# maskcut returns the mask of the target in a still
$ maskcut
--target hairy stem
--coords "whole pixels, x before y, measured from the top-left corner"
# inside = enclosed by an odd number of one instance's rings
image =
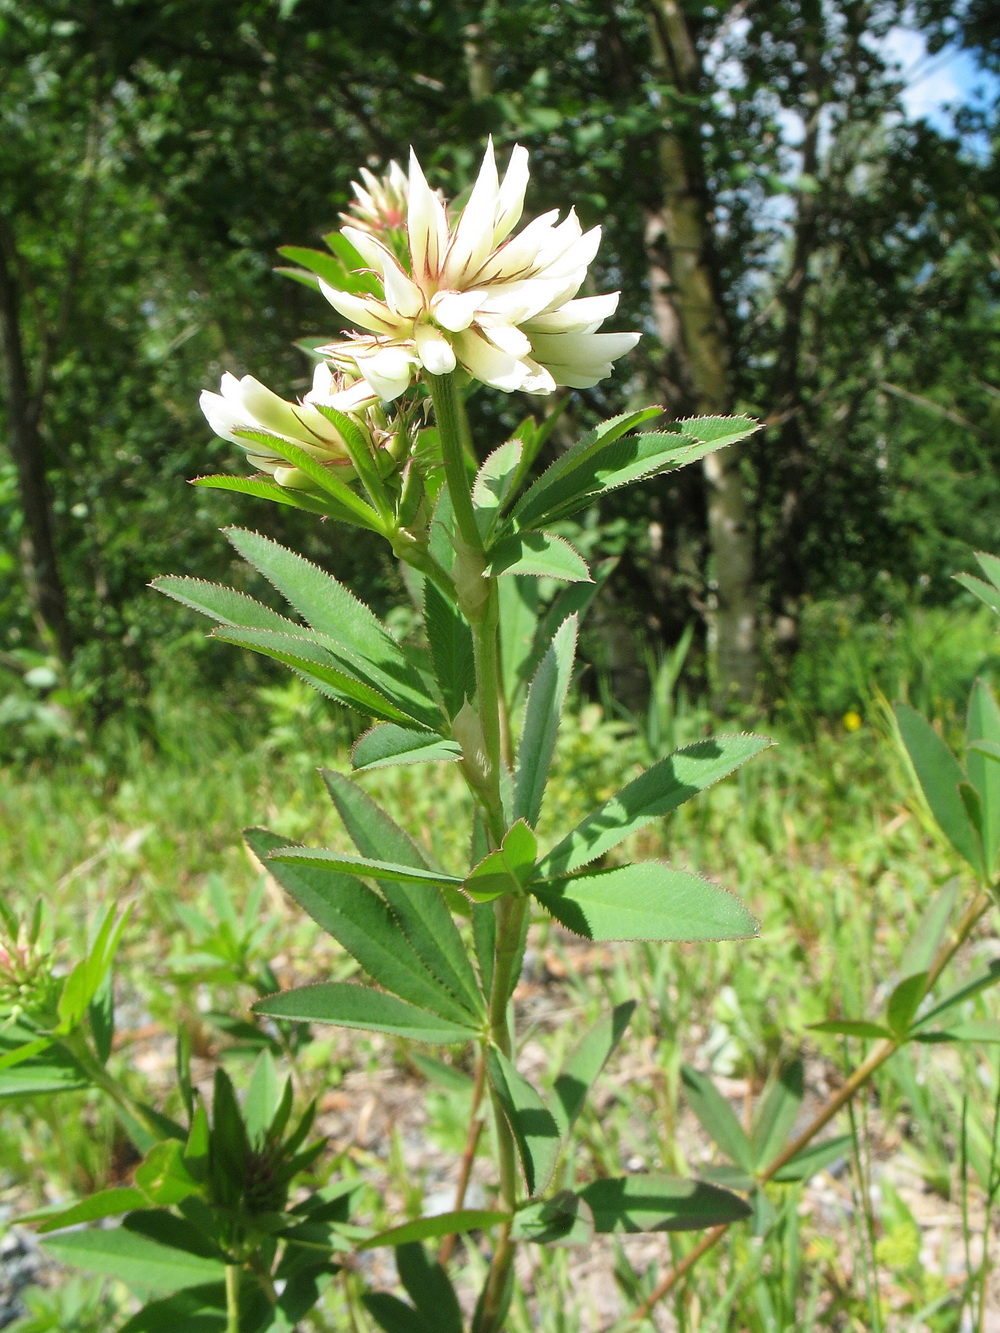
[[[226,1308],[226,1333],[239,1333],[239,1301],[240,1267],[236,1265],[227,1264],[225,1271]]]
[[[453,374],[442,376],[427,375],[440,439],[446,480],[459,533],[466,546],[481,555],[484,548],[474,513],[466,458],[465,439],[467,432],[464,411],[455,378]]]
[[[479,1113],[485,1089],[486,1055],[485,1045],[480,1048],[476,1064],[469,1122],[453,1207],[456,1212],[463,1208],[471,1172],[484,1122]],[[457,1240],[456,1235],[450,1234],[443,1239],[438,1255],[438,1262],[443,1266],[449,1262]]]
[[[767,1183],[793,1158],[806,1147],[871,1078],[874,1074],[904,1043],[903,1039],[888,1039],[879,1043],[863,1063],[857,1067],[841,1087],[800,1134],[780,1152],[756,1178],[761,1185]],[[727,1232],[730,1224],[724,1224],[711,1229],[694,1248],[668,1272],[652,1292],[631,1315],[629,1325],[637,1324],[648,1318],[652,1310]],[[990,905],[991,897],[985,892],[980,892],[963,915],[952,940],[938,951],[930,969],[924,993],[928,993]]]

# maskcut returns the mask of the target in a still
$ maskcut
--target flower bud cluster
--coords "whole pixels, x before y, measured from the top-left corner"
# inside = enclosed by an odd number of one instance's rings
[[[17,930],[15,937],[0,941],[0,1026],[19,1021],[39,1030],[49,1030],[57,1024],[57,1003],[63,980],[53,975],[54,959],[51,951],[39,943],[35,933],[22,924]]]

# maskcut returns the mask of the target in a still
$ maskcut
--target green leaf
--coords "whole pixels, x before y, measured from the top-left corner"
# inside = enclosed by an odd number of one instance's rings
[[[851,1150],[852,1138],[851,1134],[843,1134],[811,1145],[801,1150],[771,1178],[777,1182],[786,1183],[804,1181],[831,1163],[848,1155]]]
[[[421,1218],[387,1230],[360,1242],[357,1248],[363,1250],[391,1246],[398,1246],[433,1238],[485,1229],[507,1221],[509,1217],[507,1213],[494,1210],[477,1210],[463,1209]]]
[[[948,994],[922,1016],[915,1026],[915,1030],[924,1028],[930,1023],[937,1020],[952,1008],[1000,981],[1000,959],[995,959],[988,964],[987,969],[972,980]]]
[[[37,1231],[42,1234],[113,1216],[117,1216],[148,1205],[148,1199],[140,1188],[122,1187],[100,1191],[81,1201],[68,1207],[60,1207],[57,1211],[45,1210],[41,1213],[29,1214],[20,1221],[41,1221]]]
[[[971,1020],[966,1022],[951,1025],[945,1030],[926,1031],[922,1028],[913,1034],[916,1041],[931,1042],[954,1041],[976,1043],[1000,1043],[1000,1023],[996,1020]]]
[[[986,741],[997,747],[1000,754],[1000,708],[988,683],[980,678],[974,684],[969,698],[967,729],[968,745],[966,759],[969,778],[980,798],[982,814],[982,839],[987,873],[992,873],[1000,846],[1000,763],[975,747],[974,742]]]
[[[962,573],[955,576],[955,580],[971,592],[996,613],[1000,616],[1000,589],[989,584],[974,576]]]
[[[284,845],[269,853],[268,864],[275,862],[297,866],[312,866],[359,877],[417,885],[460,887],[463,881],[459,878],[442,872],[361,857],[328,849]]]
[[[880,1039],[891,1039],[893,1035],[889,1029],[873,1022],[865,1020],[837,1019],[807,1025],[810,1030],[833,1035],[840,1035],[863,1038]]]
[[[489,853],[473,869],[464,881],[463,890],[476,902],[487,902],[505,894],[520,894],[531,879],[537,855],[537,841],[533,831],[523,819],[519,819],[505,833],[500,848]]]
[[[559,1124],[538,1093],[497,1048],[491,1046],[487,1052],[487,1071],[517,1144],[528,1194],[534,1196],[546,1188],[553,1175],[561,1145]]]
[[[46,1094],[77,1090],[88,1086],[90,1081],[83,1069],[65,1049],[47,1039],[25,1040],[28,1035],[23,1029],[10,1028],[0,1031],[0,1058],[9,1061],[8,1067],[0,1068],[0,1098]]]
[[[595,1181],[578,1192],[592,1210],[596,1232],[601,1233],[628,1233],[701,1229],[745,1219],[752,1211],[745,1202],[729,1192],[704,1182],[651,1173]]]
[[[251,1144],[256,1147],[262,1146],[279,1107],[287,1081],[280,1080],[275,1062],[269,1050],[264,1049],[255,1062],[244,1098],[243,1113],[247,1134]]]
[[[658,940],[688,941],[750,938],[758,932],[758,923],[734,895],[698,876],[671,869],[662,862],[652,861],[532,884],[530,891],[542,905],[567,928],[591,940]]]
[[[728,774],[772,743],[768,738],[754,735],[714,737],[685,747],[657,763],[601,805],[542,859],[537,871],[543,876],[552,876],[575,870],[602,855],[654,819],[663,816]]]
[[[526,714],[519,747],[513,811],[515,819],[524,818],[533,827],[538,821],[560,721],[564,709],[572,674],[576,647],[578,623],[576,615],[571,615],[560,626],[534,677],[528,692]]]
[[[626,1001],[616,1006],[589,1029],[564,1064],[554,1083],[555,1100],[553,1104],[553,1112],[563,1139],[567,1137],[581,1110],[592,1086],[619,1042],[636,1007],[636,1001]]]
[[[969,749],[994,760],[1000,760],[1000,743],[983,740],[976,740],[969,743]]]
[[[419,1241],[396,1246],[395,1259],[400,1279],[417,1311],[437,1333],[464,1333],[461,1309],[453,1286],[442,1266],[428,1259],[425,1249]]]
[[[645,415],[637,413],[605,424],[572,448],[542,476],[515,507],[511,516],[521,528],[537,528],[569,516],[592,502],[601,494],[650,476],[686,465],[713,451],[738,442],[759,429],[759,423],[745,417],[692,419],[673,423],[668,432],[624,437],[626,432],[654,413],[649,409]]]
[[[514,437],[492,452],[481,466],[473,487],[472,497],[476,515],[477,525],[484,542],[488,544],[495,528],[499,514],[512,492],[513,485],[518,474],[523,452],[522,442]]]
[[[995,555],[984,552],[976,552],[976,558],[986,576],[996,588],[1000,591],[1000,559]]]
[[[435,1014],[422,1010],[391,995],[366,987],[344,983],[331,982],[315,984],[276,994],[256,1002],[252,1007],[256,1013],[266,1016],[315,1023],[327,1023],[350,1028],[382,1032],[415,1040],[441,1044],[469,1041],[477,1034],[474,1027],[449,1022]]]
[[[401,723],[417,721],[366,683],[348,674],[337,665],[337,658],[309,639],[263,631],[232,627],[213,630],[212,638],[249,648],[293,668],[323,693],[339,702],[347,705],[366,715]]]
[[[893,990],[887,1002],[886,1011],[887,1024],[896,1038],[905,1036],[926,993],[929,972],[920,972],[907,977],[900,981]]]
[[[957,898],[959,883],[957,878],[946,883],[930,903],[904,953],[899,965],[899,977],[904,978],[929,970],[943,939],[946,928]]]
[[[280,246],[277,252],[284,258],[302,267],[323,280],[337,290],[372,294],[373,285],[370,275],[356,273],[345,264],[338,256],[316,249],[293,246]],[[359,258],[359,268],[364,264]]]
[[[89,1005],[89,1020],[95,1051],[101,1063],[106,1064],[112,1052],[115,1026],[114,1011],[114,989],[112,976],[109,969]]]
[[[372,727],[355,742],[352,751],[352,768],[357,772],[389,767],[429,762],[454,762],[461,758],[461,748],[456,742],[429,731],[412,729],[391,723],[383,723]]]
[[[594,1220],[589,1207],[580,1196],[568,1191],[563,1191],[550,1198],[529,1204],[517,1211],[512,1228],[512,1239],[557,1246],[577,1246],[591,1243],[594,1235]]]
[[[660,415],[663,409],[651,407],[612,418],[598,425],[567,451],[536,480],[515,507],[512,516],[520,527],[539,527],[567,496],[589,496],[591,483],[588,469],[594,457],[635,427]]]
[[[571,582],[592,582],[590,572],[586,562],[568,541],[552,533],[526,531],[503,537],[489,550],[486,572],[491,578],[506,575],[527,575],[539,577],[548,577]]]
[[[340,231],[333,231],[322,236],[324,241],[341,261],[344,269],[344,276],[351,285],[343,286],[343,278],[338,286],[342,290],[361,292],[377,296],[381,294],[381,280],[374,274],[369,271],[362,256]]]
[[[529,577],[509,577],[498,580],[496,587],[499,607],[499,629],[501,678],[504,697],[509,712],[513,713],[528,682],[531,672],[530,666],[537,627],[540,595],[538,581]]]
[[[150,586],[188,607],[210,618],[217,623],[238,627],[262,629],[294,634],[302,632],[300,625],[250,597],[227,587],[192,578],[168,575],[155,578]]]
[[[453,719],[460,711],[467,698],[472,699],[475,694],[475,668],[473,643],[471,629],[459,610],[440,591],[428,578],[424,587],[424,607],[425,627],[434,674],[448,716]]]
[[[329,405],[317,403],[316,408],[336,429],[341,438],[360,481],[383,522],[389,525],[393,522],[391,503],[387,494],[378,465],[371,446],[352,417]]]
[[[483,999],[461,935],[441,894],[428,886],[416,890],[392,881],[379,881],[379,887],[413,947],[430,972],[477,1013],[482,1012]],[[321,770],[321,774],[344,825],[362,856],[388,857],[398,864],[430,869],[426,854],[355,781],[331,770]]]
[[[427,727],[437,728],[441,721],[439,709],[427,693],[419,674],[407,659],[405,653],[373,613],[344,586],[313,563],[270,540],[247,530],[232,528],[224,531],[231,544],[283,594],[321,639],[320,644],[340,659],[336,664],[354,676],[372,684],[406,715]]]
[[[326,931],[336,939],[380,985],[406,1001],[458,1022],[475,1021],[477,1010],[471,1010],[427,969],[384,900],[357,880],[324,865],[290,863],[268,856],[271,851],[285,846],[284,839],[263,830],[252,829],[245,832],[246,841],[290,896]]]
[[[752,1176],[758,1160],[751,1142],[728,1103],[708,1076],[702,1074],[685,1063],[681,1068],[681,1076],[687,1100],[696,1117],[708,1135],[727,1157]]]
[[[329,495],[339,508],[350,514],[352,523],[384,535],[385,526],[375,510],[346,484],[305,450],[287,439],[263,430],[238,428],[232,432],[238,439],[262,446],[262,452],[280,457],[297,469],[309,480],[321,497]]]
[[[54,1045],[54,1039],[48,1036],[44,1036],[19,1046],[13,1047],[5,1051],[0,1057],[0,1072],[17,1066],[36,1057],[49,1050]]]
[[[895,711],[901,736],[932,814],[942,831],[956,849],[978,873],[982,875],[982,850],[978,836],[970,822],[959,788],[968,778],[944,742],[930,724],[915,710],[904,704],[897,704]]]
[[[796,1059],[783,1067],[759,1106],[755,1116],[750,1139],[754,1162],[763,1167],[776,1157],[792,1133],[804,1097],[804,1070],[802,1060]]]
[[[384,1333],[433,1333],[433,1329],[426,1322],[410,1305],[390,1293],[378,1292],[364,1292],[361,1298],[363,1305]]]
[[[47,1238],[42,1242],[46,1250],[62,1263],[113,1277],[140,1292],[170,1292],[224,1279],[224,1265],[217,1260],[164,1244],[125,1226],[111,1229],[74,1231]]]
[[[226,1298],[224,1281],[184,1289],[168,1297],[151,1302],[129,1319],[120,1329],[118,1333],[179,1333],[224,1333],[226,1322],[225,1310]]]
[[[331,497],[319,498],[304,492],[285,488],[272,481],[254,477],[244,477],[226,474],[193,478],[191,484],[195,486],[249,495],[372,530],[378,530],[374,522],[360,522],[351,509],[339,504]]]
[[[454,1066],[419,1052],[414,1052],[408,1056],[414,1065],[431,1081],[450,1092],[465,1095],[473,1093],[474,1080],[467,1074]]]
[[[185,1158],[184,1146],[174,1138],[154,1144],[135,1173],[135,1183],[153,1203],[163,1206],[173,1205],[199,1191],[200,1185],[188,1168]]]

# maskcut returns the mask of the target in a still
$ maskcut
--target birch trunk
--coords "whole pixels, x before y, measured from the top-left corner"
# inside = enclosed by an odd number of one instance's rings
[[[654,310],[662,343],[682,349],[682,370],[691,407],[696,414],[723,415],[732,412],[728,340],[711,264],[712,241],[697,130],[685,135],[666,119],[658,146],[662,203],[647,214],[646,240]],[[755,534],[737,449],[729,448],[708,456],[703,462],[709,543],[715,584],[714,604],[709,613],[709,640],[717,694],[749,703],[756,694],[759,669],[758,593],[755,576]],[[683,12],[676,0],[649,0],[654,58],[681,94],[694,95],[699,81],[698,59]]]

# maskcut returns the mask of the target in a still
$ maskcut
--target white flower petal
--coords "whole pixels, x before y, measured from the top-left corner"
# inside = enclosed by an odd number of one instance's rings
[[[526,149],[519,145],[514,147],[506,173],[499,188],[495,218],[493,244],[498,246],[510,233],[520,219],[523,209],[524,198],[529,178],[528,153]]]
[[[265,456],[251,453],[247,453],[246,460],[249,465],[260,471],[263,471],[273,475],[276,468],[282,464],[282,459],[272,456]]]
[[[300,422],[299,441],[308,452],[313,452],[315,446],[318,453],[325,458],[331,450],[340,453],[346,453],[340,433],[331,421],[312,404],[304,402],[294,410]]]
[[[403,271],[393,257],[387,255],[383,276],[386,301],[391,311],[410,321],[424,309],[424,297],[420,289]]]
[[[242,406],[242,392],[240,386],[240,382],[232,373],[226,372],[222,375],[220,390],[223,397],[228,401]]]
[[[411,149],[408,195],[407,230],[414,279],[419,283],[437,278],[449,235],[447,220],[440,200],[428,185],[416,156]]]
[[[246,413],[235,407],[233,403],[218,394],[205,390],[200,394],[199,405],[211,428],[216,435],[235,444],[246,444],[233,433],[240,428],[252,428],[254,423],[248,417]]]
[[[549,370],[527,356],[522,362],[528,372],[521,387],[522,391],[531,394],[548,394],[553,392],[557,386],[556,382]]]
[[[474,377],[491,386],[509,392],[520,388],[527,374],[527,369],[519,360],[493,346],[473,330],[467,330],[455,335],[455,350],[458,358]]]
[[[274,466],[273,473],[275,481],[284,488],[290,489],[309,490],[314,484],[308,476],[297,468],[284,465]]]
[[[386,304],[374,298],[336,290],[320,279],[319,284],[321,292],[335,309],[346,318],[359,327],[377,333],[394,333],[401,327],[401,320],[391,312]]]
[[[566,299],[567,283],[562,279],[550,280],[539,278],[531,278],[523,280],[497,284],[490,287],[479,305],[481,316],[493,318],[496,322],[520,324],[552,306],[563,304]],[[486,323],[488,318],[481,318],[479,322]]]
[[[615,312],[620,298],[620,292],[606,294],[569,301],[555,309],[532,317],[522,324],[529,333],[587,333],[596,331],[602,322]]]
[[[600,245],[602,228],[598,226],[583,234],[560,254],[545,262],[544,277],[568,276],[581,269],[585,271],[594,258]]]
[[[640,334],[636,333],[566,333],[533,335],[531,340],[536,360],[550,370],[557,384],[580,388],[590,387],[610,374],[612,362],[630,351],[639,340]]]
[[[253,421],[265,430],[297,440],[302,436],[302,427],[292,405],[281,398],[252,376],[246,375],[240,382],[243,404]]]
[[[473,289],[469,291],[459,292],[446,290],[436,293],[431,302],[431,311],[434,318],[439,325],[452,332],[458,332],[469,327],[481,302],[487,294],[479,289]]]
[[[530,356],[532,351],[532,344],[524,333],[514,325],[507,324],[481,325],[482,333],[492,344],[518,359]]]
[[[413,357],[403,348],[390,345],[379,350],[373,355],[358,356],[357,367],[367,382],[383,401],[391,401],[398,397],[408,388],[412,378],[414,362]]]
[[[492,141],[490,137],[478,177],[449,246],[442,270],[441,281],[444,286],[460,287],[470,273],[476,272],[482,265],[494,247],[495,218],[497,209],[499,184]]]
[[[358,252],[361,257],[380,277],[383,273],[386,260],[390,253],[385,246],[370,234],[346,223],[341,229],[341,233]]]
[[[414,333],[417,354],[424,368],[430,373],[436,375],[449,374],[457,365],[454,349],[438,330],[426,323],[419,323],[415,326]]]
[[[508,240],[487,259],[480,270],[471,276],[471,280],[478,286],[530,276],[535,272],[540,251],[549,241],[559,210],[552,210],[529,223],[519,234]]]

